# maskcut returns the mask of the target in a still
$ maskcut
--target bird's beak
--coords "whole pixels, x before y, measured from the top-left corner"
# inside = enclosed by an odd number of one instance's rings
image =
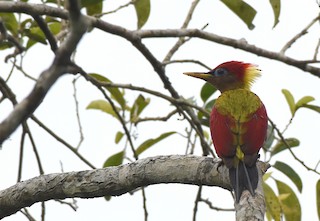
[[[207,81],[211,76],[211,74],[203,72],[187,72],[183,73],[183,74],[197,78],[199,78]]]

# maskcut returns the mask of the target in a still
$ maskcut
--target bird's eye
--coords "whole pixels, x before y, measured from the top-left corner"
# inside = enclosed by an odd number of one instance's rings
[[[219,68],[217,69],[212,73],[216,76],[222,76],[228,73],[226,69],[222,68]]]

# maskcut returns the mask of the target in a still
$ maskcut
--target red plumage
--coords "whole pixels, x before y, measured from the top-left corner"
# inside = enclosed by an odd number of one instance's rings
[[[218,110],[214,107],[213,107],[210,118],[210,126],[211,134],[214,146],[217,153],[220,158],[227,158],[234,157],[236,153],[236,144],[234,144],[234,135],[230,128],[234,127],[237,121],[231,116],[224,115],[220,114]],[[267,129],[267,115],[265,107],[262,102],[260,108],[254,113],[248,116],[248,121],[242,124],[242,126],[246,131],[242,136],[243,141],[243,145],[241,148],[244,154],[247,155],[257,154],[265,141]]]
[[[239,202],[241,194],[245,190],[249,190],[253,197],[258,183],[258,172],[256,162],[259,156],[258,152],[262,146],[266,138],[267,132],[267,123],[268,119],[265,107],[257,95],[250,91],[250,87],[256,77],[260,76],[260,70],[254,65],[236,61],[231,61],[220,64],[212,70],[206,73],[192,72],[184,73],[187,75],[206,80],[218,89],[222,93],[216,101],[211,113],[210,120],[210,127],[213,144],[218,155],[229,169],[229,175],[232,186],[235,192],[236,202]]]

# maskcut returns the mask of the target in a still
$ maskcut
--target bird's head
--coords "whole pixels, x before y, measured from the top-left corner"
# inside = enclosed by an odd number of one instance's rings
[[[245,63],[237,61],[230,61],[221,64],[212,70],[208,72],[187,72],[183,74],[187,74],[186,75],[202,79],[210,83],[222,92],[229,90],[240,89],[250,89],[251,85],[256,78],[260,76],[260,70],[254,65],[249,63]]]

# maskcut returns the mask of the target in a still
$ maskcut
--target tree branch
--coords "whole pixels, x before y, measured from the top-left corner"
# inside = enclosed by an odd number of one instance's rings
[[[41,202],[53,199],[61,199],[78,197],[85,198],[101,197],[107,195],[118,196],[138,188],[154,184],[167,183],[175,183],[214,186],[218,186],[230,190],[231,186],[229,182],[229,177],[227,168],[221,164],[220,160],[207,157],[185,156],[174,155],[176,156],[162,156],[152,157],[136,161],[132,163],[119,166],[93,170],[74,172],[55,174],[42,175],[19,183],[0,192],[0,219],[16,212],[25,207],[30,206],[37,202]],[[253,197],[243,194],[239,203],[249,200],[254,201],[256,197]],[[260,182],[256,193],[259,197],[261,193],[259,188],[263,189]],[[266,168],[264,163],[259,163],[259,168]],[[257,204],[250,204],[248,208],[255,210],[251,207]],[[266,211],[259,211],[263,214]],[[264,173],[266,169],[262,169]]]
[[[71,28],[70,33],[59,49],[56,50],[56,55],[54,60],[51,66],[47,70],[43,71],[36,84],[34,88],[28,96],[18,104],[16,105],[14,109],[6,119],[1,122],[0,127],[0,144],[2,144],[15,129],[34,112],[35,109],[39,106],[49,90],[56,81],[60,76],[68,71],[68,65],[70,62],[70,57],[77,45],[83,35],[87,29],[88,25],[88,21],[80,14],[80,9],[77,0],[70,0],[69,4],[70,14],[70,20]],[[5,4],[0,4],[0,8]]]
[[[100,19],[88,16],[83,16],[91,21],[92,26],[107,32],[124,38],[128,40],[132,43],[140,38],[169,37],[195,37],[240,49],[247,52],[255,54],[259,56],[279,61],[298,68],[304,71],[308,72],[320,78],[320,68],[315,67],[308,65],[309,61],[301,61],[281,54],[277,52],[269,51],[248,43],[244,40],[238,40],[221,36],[211,33],[196,29],[183,29],[147,30],[130,31],[122,27],[108,23]],[[68,14],[66,10],[61,9],[41,4],[35,4],[20,2],[0,2],[0,12],[12,12],[25,13],[31,15],[47,15],[64,19],[68,19]]]
[[[184,37],[182,36],[196,37],[210,41],[240,49],[257,55],[279,61],[293,66],[305,71],[309,72],[315,76],[320,77],[320,68],[314,67],[309,65],[304,61],[300,61],[290,57],[283,55],[279,53],[266,50],[255,46],[248,43],[244,40],[237,40],[221,36],[215,34],[200,30],[196,29],[187,29],[183,30],[177,29],[168,29],[164,30],[139,30],[134,32],[142,38],[161,37]]]

